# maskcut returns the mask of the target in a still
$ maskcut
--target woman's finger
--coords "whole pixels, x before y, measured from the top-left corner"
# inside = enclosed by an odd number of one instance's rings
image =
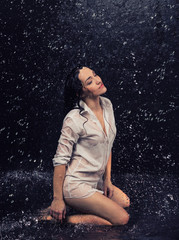
[[[108,196],[110,199],[113,195],[113,190],[109,189],[109,193]]]
[[[107,188],[105,186],[104,191],[104,195],[107,196]]]
[[[59,213],[58,218],[59,221],[60,219],[62,223],[62,213]]]
[[[62,215],[62,213],[53,211],[52,210],[51,215],[52,217],[58,220],[58,219],[62,219],[60,218]]]
[[[52,209],[50,212],[50,215],[53,217],[55,217],[55,213]]]
[[[63,218],[65,218],[66,212],[66,210],[64,210],[63,213]]]
[[[58,219],[58,216],[59,214],[55,212],[52,212],[52,217],[56,219]]]

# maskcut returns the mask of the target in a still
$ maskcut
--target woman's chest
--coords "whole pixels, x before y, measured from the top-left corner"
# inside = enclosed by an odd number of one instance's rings
[[[113,117],[108,115],[106,116],[105,114],[103,115],[100,114],[95,117],[94,115],[92,118],[88,117],[88,119],[83,126],[85,134],[80,137],[79,141],[82,145],[90,147],[95,146],[97,146],[97,144],[102,144],[102,146],[105,142],[112,143],[114,140],[116,135],[116,131],[115,122]]]
[[[100,126],[107,137],[106,125],[104,120],[104,116],[102,111],[101,113],[95,114],[96,115],[96,119],[97,121],[95,122],[99,122]]]

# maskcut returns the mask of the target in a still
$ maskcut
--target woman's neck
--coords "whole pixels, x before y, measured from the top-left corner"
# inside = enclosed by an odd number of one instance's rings
[[[87,105],[93,112],[99,112],[97,111],[101,110],[100,99],[100,97],[98,96],[94,98],[85,97],[87,98],[83,99],[83,100]]]

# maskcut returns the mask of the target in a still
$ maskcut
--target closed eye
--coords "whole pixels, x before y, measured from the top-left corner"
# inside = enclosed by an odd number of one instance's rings
[[[91,81],[86,84],[89,85],[93,82]]]

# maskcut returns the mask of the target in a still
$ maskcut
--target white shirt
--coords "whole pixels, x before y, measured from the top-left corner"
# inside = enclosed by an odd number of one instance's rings
[[[53,165],[55,166],[63,164],[67,164],[67,169],[65,179],[69,183],[64,186],[68,187],[69,196],[72,197],[70,193],[72,189],[69,188],[75,188],[74,183],[87,182],[85,183],[92,184],[95,188],[104,173],[111,151],[116,134],[116,129],[114,116],[113,109],[111,101],[107,98],[100,96],[100,103],[102,107],[105,126],[107,136],[104,132],[100,123],[98,119],[91,109],[87,105],[84,101],[80,100],[80,105],[83,109],[80,116],[80,109],[73,109],[66,115],[64,119],[60,137],[58,141],[58,146],[55,154],[53,160]]]

